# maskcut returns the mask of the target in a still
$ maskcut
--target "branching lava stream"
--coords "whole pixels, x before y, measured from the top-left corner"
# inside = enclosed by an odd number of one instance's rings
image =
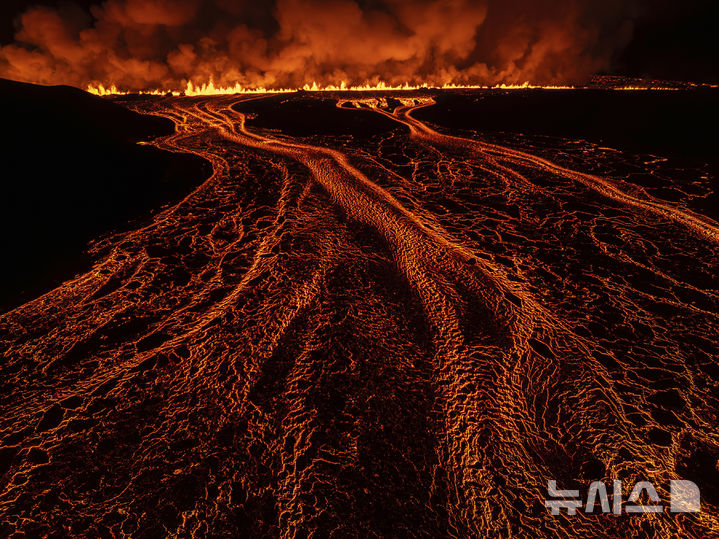
[[[621,176],[626,164],[615,158],[616,175],[576,171],[525,140],[490,141],[476,133],[455,133],[417,120],[415,112],[435,101],[409,93],[400,98],[338,96],[336,114],[356,109],[395,126],[361,140],[350,135],[300,137],[252,125],[257,96],[145,97],[125,102],[131,109],[172,119],[177,134],[153,142],[161,149],[194,153],[212,162],[214,175],[181,202],[166,208],[142,228],[101,238],[93,244],[94,268],[41,297],[1,316],[2,392],[0,512],[9,532],[60,529],[73,536],[318,536],[474,537],[507,536],[707,536],[719,531],[717,471],[719,284],[718,224],[681,203],[664,201]],[[664,500],[671,480],[687,478],[702,488],[702,513],[612,516],[600,512],[552,515],[545,506],[548,480],[567,490],[619,479],[624,482],[624,501],[635,483],[650,480]],[[583,160],[594,158],[587,144]]]

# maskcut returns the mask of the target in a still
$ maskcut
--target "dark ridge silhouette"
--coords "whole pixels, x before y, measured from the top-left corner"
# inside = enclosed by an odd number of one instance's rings
[[[38,86],[0,79],[0,100],[5,138],[0,204],[0,224],[4,232],[0,244],[5,262],[2,268],[0,290],[0,310],[4,310],[48,290],[84,267],[87,262],[83,254],[87,242],[104,233],[126,226],[129,222],[149,215],[152,210],[182,196],[209,174],[208,164],[196,156],[172,154],[153,148],[137,146],[135,142],[174,133],[174,126],[170,121],[158,117],[144,116],[75,88]]]

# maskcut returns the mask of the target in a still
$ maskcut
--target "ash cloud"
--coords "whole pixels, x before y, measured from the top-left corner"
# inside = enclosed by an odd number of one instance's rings
[[[471,83],[475,84],[576,82],[609,66],[613,57],[631,39],[634,4],[618,0],[579,1],[575,0],[279,0],[262,4],[248,0],[109,0],[88,8],[66,7],[61,10],[40,6],[29,8],[16,19],[15,42],[0,47],[0,76],[28,82],[82,86],[99,83],[132,89],[183,88],[189,80],[198,85],[211,79],[218,85],[240,84],[249,87],[299,87],[305,84],[370,83]]]

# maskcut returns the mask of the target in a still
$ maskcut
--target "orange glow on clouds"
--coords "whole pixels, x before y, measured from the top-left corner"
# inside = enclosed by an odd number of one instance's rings
[[[614,0],[590,0],[580,3],[569,0],[378,0],[370,5],[353,0],[278,0],[273,3],[241,3],[224,0],[107,0],[85,13],[34,6],[18,17],[14,42],[0,47],[0,77],[42,84],[67,84],[85,88],[147,91],[166,88],[192,95],[304,88],[308,90],[383,89],[428,87],[506,87],[555,86],[581,84],[594,73],[607,69],[612,55],[628,41],[626,1]]]

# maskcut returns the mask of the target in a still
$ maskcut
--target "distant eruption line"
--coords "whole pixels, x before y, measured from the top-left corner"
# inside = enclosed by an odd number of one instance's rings
[[[533,89],[556,90],[570,90],[578,87],[569,85],[542,85],[525,82],[521,84],[511,84],[481,85],[450,83],[439,85],[405,83],[398,85],[394,85],[383,82],[354,85],[342,81],[338,84],[320,85],[315,82],[296,88],[282,88],[248,87],[236,83],[231,86],[217,86],[211,80],[198,86],[189,81],[183,90],[173,89],[162,89],[142,90],[120,89],[116,85],[94,84],[88,85],[86,89],[89,93],[100,96],[136,94],[161,96],[170,94],[176,96],[200,96],[223,95],[277,93],[289,93],[298,91],[319,92],[358,91],[411,91],[427,89],[443,89],[447,90],[456,89],[511,90]],[[673,88],[627,87],[620,89],[633,90],[661,89],[665,90]]]
[[[119,88],[114,84],[88,84],[85,89],[92,94],[100,96],[137,94],[163,96],[167,95],[180,96],[201,96],[282,93],[291,93],[299,91],[316,92],[325,92],[396,91],[439,90],[572,90],[588,88],[587,86],[567,85],[551,85],[526,82],[520,84],[510,83],[503,83],[491,85],[456,83],[450,82],[439,85],[427,83],[417,84],[406,82],[402,84],[391,84],[383,81],[353,85],[343,81],[336,84],[321,85],[316,82],[298,87],[269,87],[259,86],[255,87],[243,86],[239,82],[229,86],[217,86],[211,78],[209,81],[198,85],[189,80],[182,91],[176,88],[141,90]],[[652,85],[629,85],[627,86],[613,86],[606,89],[618,91],[678,91],[680,87]]]

